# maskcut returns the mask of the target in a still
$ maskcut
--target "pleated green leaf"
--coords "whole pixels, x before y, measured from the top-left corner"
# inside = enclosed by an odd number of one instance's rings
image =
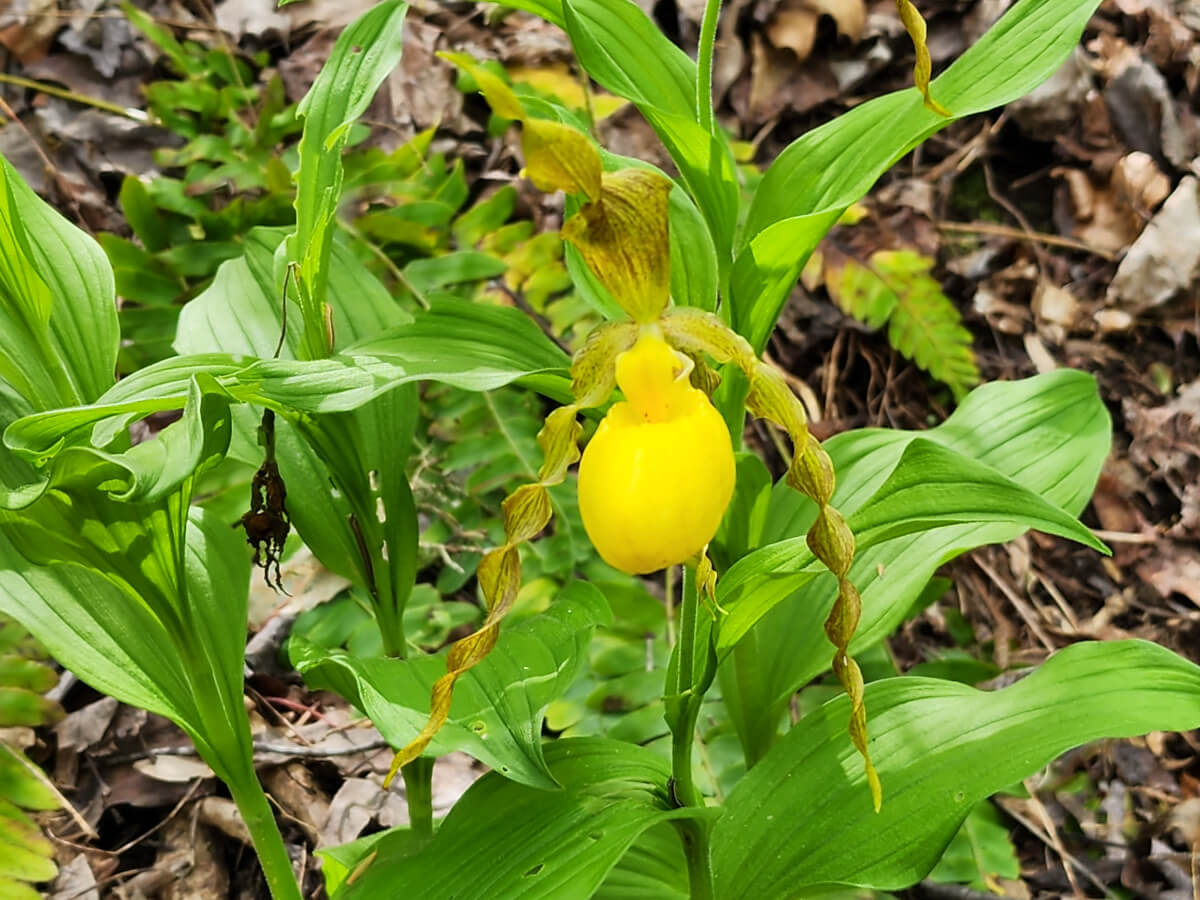
[[[461,677],[455,688],[450,717],[430,747],[439,755],[454,749],[465,751],[511,779],[543,789],[557,788],[543,757],[542,722],[546,707],[569,688],[585,659],[594,628],[612,620],[602,594],[589,583],[576,582],[566,588],[546,612],[506,627],[491,654]],[[429,715],[430,690],[435,680],[445,672],[444,654],[406,659],[361,658],[294,640],[288,647],[293,663],[312,687],[334,689],[364,711],[393,747],[402,748],[420,732]]]
[[[379,854],[340,896],[346,900],[393,900],[397,896],[452,897],[461,900],[494,900],[503,896],[531,900],[584,900],[591,897],[610,869],[643,831],[659,823],[698,812],[671,808],[667,795],[668,763],[653,752],[631,744],[601,739],[564,739],[548,743],[545,754],[550,771],[564,789],[548,791],[520,785],[492,772],[473,785],[451,811],[431,841],[418,855],[408,855],[405,846],[393,857],[383,841],[376,845]]]
[[[844,209],[864,195],[884,171],[921,142],[954,120],[1011,102],[1045,81],[1069,55],[1097,4],[1097,0],[1018,0],[992,28],[932,83],[932,93],[952,114],[946,117],[925,108],[920,92],[912,88],[871,100],[796,140],[773,161],[757,188],[742,230],[732,277],[735,327],[760,351],[807,258]]]
[[[909,443],[917,439],[932,441],[989,467],[1069,514],[1078,515],[1090,497],[1111,442],[1111,423],[1091,375],[1064,370],[1010,383],[992,383],[974,390],[946,423],[924,432],[867,429],[841,434],[826,443],[839,477],[833,502],[851,518],[892,474]],[[774,488],[762,533],[762,562],[773,558],[774,575],[764,575],[751,603],[774,606],[744,637],[720,675],[724,697],[747,751],[755,758],[774,740],[790,693],[829,667],[829,647],[821,627],[833,601],[833,583],[819,573],[795,572],[801,557],[780,571],[779,542],[803,537],[816,514],[812,503],[781,483]],[[1011,540],[1025,531],[1025,525],[994,522],[945,525],[921,533],[892,539],[859,552],[849,575],[862,595],[863,615],[850,650],[854,653],[881,640],[901,623],[940,564],[974,547]],[[736,587],[729,572],[721,589],[728,591]]]
[[[1030,676],[1003,690],[987,693],[948,681],[908,677],[868,684],[865,700],[871,717],[871,754],[885,789],[882,810],[874,813],[858,757],[844,730],[849,702],[839,697],[806,717],[767,754],[730,793],[713,833],[713,870],[719,900],[787,900],[807,885],[839,883],[889,889],[906,887],[924,878],[973,806],[983,798],[1034,773],[1064,751],[1097,738],[1133,736],[1155,730],[1186,730],[1200,726],[1200,668],[1163,648],[1143,641],[1077,644],[1058,652]]]

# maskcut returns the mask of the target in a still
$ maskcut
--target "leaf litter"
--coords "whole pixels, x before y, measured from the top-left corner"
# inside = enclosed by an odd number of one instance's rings
[[[828,261],[875,266],[896,252],[912,254],[967,333],[980,378],[1015,378],[1061,365],[1092,371],[1115,420],[1114,450],[1085,518],[1115,549],[1111,561],[1038,535],[976,553],[948,567],[952,590],[888,642],[901,671],[959,651],[1000,666],[1037,662],[1052,648],[1086,637],[1146,636],[1197,659],[1200,630],[1200,213],[1194,96],[1200,87],[1200,17],[1192,7],[1153,0],[1112,0],[1092,19],[1079,50],[1047,84],[1007,110],[955,124],[897,165],[866,199],[863,220],[834,232],[821,252],[824,266],[797,286],[768,352],[804,385],[820,415],[813,428],[821,437],[865,424],[923,428],[952,409],[953,392],[892,349],[884,318],[849,305]],[[244,876],[248,855],[228,805],[173,725],[75,686],[65,692],[66,719],[34,733],[28,750],[68,796],[93,838],[66,812],[44,817],[61,850],[53,898],[263,896]],[[1200,840],[1200,766],[1195,735],[1151,737],[1080,748],[994,808],[1005,830],[1021,876],[979,869],[974,887],[1016,897],[1088,896],[1115,889],[1169,900],[1192,896],[1190,855]],[[41,192],[89,228],[128,233],[114,202],[122,175],[157,172],[153,152],[172,141],[164,129],[89,105],[85,98],[136,109],[144,84],[162,75],[157,54],[106,0],[15,0],[0,12],[0,45],[7,71],[84,97],[84,103],[5,82],[0,95],[21,121],[0,129],[0,149]],[[858,0],[729,0],[722,20],[714,77],[719,117],[761,165],[799,134],[869,96],[908,85],[911,53],[889,3]],[[295,615],[339,592],[342,583],[302,562],[282,575],[293,597],[283,609],[261,596],[252,640],[256,757],[297,855],[403,821],[403,802],[379,788],[390,754],[377,732],[337,700],[309,692],[271,663]],[[367,115],[383,147],[433,126],[479,187],[515,176],[520,161],[505,137],[488,136],[486,112],[456,91],[454,73],[432,56],[439,49],[465,50],[517,70],[574,74],[563,34],[524,14],[483,15],[472,4],[420,2],[410,16],[405,59]],[[368,4],[320,1],[283,7],[232,0],[204,9],[158,0],[148,10],[179,36],[243,53],[266,52],[293,100],[311,83],[338,28]],[[935,66],[958,53],[1004,10],[1001,0],[923,2]],[[669,165],[645,124],[626,107],[598,125],[612,149]],[[642,4],[685,47],[695,43],[702,3]],[[480,770],[455,755],[438,764],[436,807],[446,809]],[[521,202],[551,228],[560,212],[545,200]],[[908,896],[945,896],[945,886],[927,881]],[[755,433],[767,458],[773,452],[767,435]],[[987,857],[1008,860],[1002,840]]]

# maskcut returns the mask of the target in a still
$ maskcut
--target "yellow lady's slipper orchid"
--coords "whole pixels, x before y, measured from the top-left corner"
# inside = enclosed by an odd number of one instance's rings
[[[673,349],[658,335],[647,329],[631,349],[617,356],[616,381],[627,398],[610,409],[586,448],[579,466],[578,493],[583,524],[595,548],[611,566],[633,575],[653,572],[696,557],[713,537],[734,491],[735,465],[730,437],[724,421],[703,392],[691,386],[688,377],[693,362]]]

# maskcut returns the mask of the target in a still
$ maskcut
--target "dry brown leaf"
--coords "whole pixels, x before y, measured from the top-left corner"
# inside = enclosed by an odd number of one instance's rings
[[[58,874],[46,895],[47,900],[100,900],[96,877],[90,865],[86,854],[80,852],[70,862],[60,866]]]
[[[330,799],[317,783],[311,771],[302,763],[292,762],[285,765],[267,769],[262,776],[263,783],[270,797],[278,804],[291,820],[302,827],[311,842],[315,844],[321,835],[318,823],[324,823],[328,816]]]
[[[809,6],[798,6],[782,7],[772,16],[765,29],[768,40],[777,48],[791,50],[801,62],[809,56],[815,40],[819,14]]]
[[[1112,186],[1116,192],[1118,201],[1139,216],[1148,216],[1166,199],[1170,191],[1170,181],[1148,153],[1135,151],[1120,158],[1113,172]]]
[[[1191,549],[1175,548],[1169,551],[1162,550],[1156,558],[1137,566],[1138,576],[1154,587],[1164,599],[1175,593],[1184,596],[1196,606],[1200,608],[1200,560]]]
[[[1200,182],[1194,176],[1186,176],[1133,244],[1119,266],[1107,293],[1107,304],[1137,314],[1162,305],[1192,290],[1200,272]]]
[[[1072,236],[1084,243],[1097,249],[1115,253],[1124,249],[1141,233],[1143,222],[1127,205],[1120,202],[1116,191],[1109,187],[1097,186],[1085,171],[1075,168],[1055,167],[1050,174],[1062,179],[1066,186],[1070,210],[1066,217],[1066,228]]]
[[[866,20],[866,10],[863,0],[783,0],[767,22],[765,29],[766,36],[774,47],[790,49],[801,62],[808,57],[814,44],[820,17],[826,15],[833,19],[839,35],[854,43],[859,42]]]
[[[1034,312],[1040,322],[1058,327],[1060,336],[1064,329],[1070,329],[1079,319],[1079,303],[1069,291],[1043,278],[1038,283],[1033,293],[1032,306]],[[1057,340],[1061,341],[1061,335]]]
[[[252,840],[248,829],[235,803],[226,797],[208,796],[197,801],[197,817],[200,822],[212,826],[228,836],[248,846],[252,846]]]
[[[178,784],[191,782],[197,779],[215,778],[213,771],[199,757],[167,755],[162,755],[148,759],[138,760],[133,763],[133,767],[140,773],[157,781]]]

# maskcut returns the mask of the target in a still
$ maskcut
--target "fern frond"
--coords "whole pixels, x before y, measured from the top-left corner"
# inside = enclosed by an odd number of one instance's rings
[[[972,345],[972,336],[963,325],[960,314],[931,273],[934,261],[912,250],[876,251],[865,264],[842,254],[827,254],[825,264],[825,283],[831,297],[843,311],[875,330],[887,322],[889,343],[901,354],[950,388],[956,399],[960,399],[981,380]]]
[[[53,860],[53,846],[41,833],[36,824],[23,810],[47,810],[57,808],[59,799],[18,750],[0,742],[0,898],[34,898],[39,895],[26,883],[51,880],[58,872]],[[13,621],[0,617],[0,727],[19,725],[31,726],[53,721],[61,716],[61,708],[40,696],[58,680],[53,671],[30,657],[38,654],[31,638]]]

